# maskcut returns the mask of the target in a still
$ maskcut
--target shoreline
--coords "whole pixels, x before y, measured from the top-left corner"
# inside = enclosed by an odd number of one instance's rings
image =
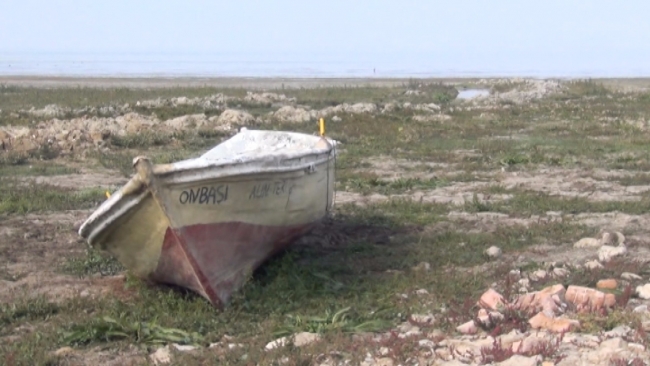
[[[230,88],[265,89],[333,87],[352,86],[365,86],[382,87],[399,86],[414,80],[422,82],[436,82],[454,84],[475,83],[481,80],[502,80],[506,79],[519,80],[525,79],[570,81],[575,80],[591,80],[613,85],[620,85],[646,88],[650,87],[650,77],[601,77],[597,78],[579,77],[505,77],[425,77],[421,78],[387,77],[243,77],[236,77],[144,76],[125,77],[119,76],[53,76],[31,75],[0,75],[0,85],[9,86],[48,88],[79,87],[102,88],[118,87],[125,88],[159,88],[182,87],[207,87]]]

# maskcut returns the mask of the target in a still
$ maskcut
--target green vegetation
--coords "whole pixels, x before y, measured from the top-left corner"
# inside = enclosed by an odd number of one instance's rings
[[[270,364],[284,356],[309,365],[317,354],[336,350],[352,357],[363,357],[365,350],[351,341],[351,334],[388,330],[414,313],[434,313],[439,322],[434,327],[450,332],[476,314],[474,306],[479,295],[496,281],[500,286],[513,264],[489,259],[483,251],[496,244],[508,258],[528,254],[539,246],[565,248],[582,237],[599,235],[599,228],[584,225],[575,214],[618,212],[637,215],[650,211],[650,194],[642,192],[633,199],[596,200],[587,195],[560,196],[549,190],[499,184],[501,174],[580,171],[581,177],[624,186],[649,185],[650,138],[638,120],[647,120],[650,113],[649,93],[622,94],[593,81],[570,81],[564,91],[525,103],[499,102],[491,109],[465,108],[455,100],[456,90],[446,85],[414,81],[392,88],[352,87],[277,90],[316,109],[345,103],[369,102],[383,104],[391,102],[436,103],[448,118],[428,121],[414,117],[425,112],[404,108],[371,114],[340,113],[340,123],[328,118],[327,134],[342,142],[337,167],[337,191],[369,200],[363,203],[337,204],[333,216],[315,231],[259,268],[222,311],[214,308],[193,292],[145,282],[127,275],[124,281],[112,276],[124,271],[114,257],[80,246],[59,265],[61,275],[106,285],[110,294],[58,300],[17,296],[9,303],[0,305],[0,336],[16,335],[20,327],[35,326],[35,331],[18,335],[18,341],[0,343],[0,362],[10,360],[16,364],[58,364],[51,351],[70,344],[82,352],[91,352],[98,345],[111,351],[126,350],[131,343],[148,354],[154,345],[172,342],[205,346],[230,336],[246,346],[220,353],[209,351],[174,356],[179,363]],[[133,175],[132,158],[144,153],[160,164],[195,157],[228,136],[214,130],[191,130],[174,133],[150,131],[137,135],[111,136],[102,148],[67,157],[44,161],[49,154],[14,156],[0,152],[0,214],[14,217],[29,213],[92,208],[105,199],[103,189],[74,190],[26,180],[30,177],[80,173],[83,164]],[[0,125],[17,121],[6,112],[54,104],[76,108],[138,102],[145,99],[204,96],[220,92],[242,98],[244,89],[180,88],[144,90],[74,89],[59,91],[6,87],[2,89]],[[600,271],[574,270],[564,282],[591,287],[604,276],[619,277],[624,270],[646,275],[642,266],[614,262]],[[326,341],[301,349],[291,347],[269,352],[263,351],[264,345],[275,338],[303,331],[320,333]],[[193,113],[215,115],[218,111],[195,106],[138,108],[137,112],[167,118]],[[466,202],[457,204],[408,199],[408,194],[456,189]],[[623,313],[613,312],[610,317],[581,318],[589,331],[635,321]],[[316,123],[290,124],[272,123],[250,127],[316,133]],[[238,105],[259,116],[268,113],[275,106],[242,102]],[[597,178],[596,170],[626,169],[626,173]],[[492,87],[497,92],[516,90],[524,85],[516,83]],[[9,269],[2,268],[2,279],[18,281]],[[523,263],[525,269],[546,268],[541,263]],[[550,220],[548,212],[557,212],[557,219]],[[428,263],[430,270],[422,270],[421,263]],[[534,285],[541,288],[549,283],[541,281]]]

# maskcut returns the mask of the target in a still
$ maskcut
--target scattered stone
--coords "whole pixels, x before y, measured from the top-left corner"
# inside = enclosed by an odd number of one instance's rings
[[[600,347],[603,348],[607,348],[613,350],[623,349],[627,347],[627,342],[625,342],[621,337],[618,337],[610,339],[601,342]]]
[[[641,345],[643,344],[633,343],[628,343],[627,348],[635,352],[640,353],[645,351],[645,346]]]
[[[419,289],[414,292],[418,295],[426,295],[430,293],[425,289]]]
[[[520,355],[514,355],[507,360],[497,363],[497,365],[502,366],[537,366],[543,359],[543,357],[539,355],[528,357]]]
[[[623,255],[627,252],[627,248],[624,246],[617,246],[617,247],[606,245],[604,245],[599,248],[598,255],[599,261],[604,262],[609,262],[612,258]]]
[[[419,271],[426,272],[430,271],[431,267],[431,265],[427,262],[422,262],[412,268],[413,271]]]
[[[590,238],[583,238],[574,243],[574,248],[598,248],[603,245],[600,239]]]
[[[505,306],[505,300],[501,294],[490,288],[490,289],[485,292],[480,298],[478,302],[478,306],[492,310],[499,310]]]
[[[635,293],[642,299],[650,299],[650,283],[647,284],[638,286],[637,287]]]
[[[585,287],[572,285],[567,288],[565,296],[566,300],[574,305],[579,312],[594,311],[613,307],[616,303],[615,294],[607,294],[597,290]]]
[[[461,325],[456,328],[457,331],[463,334],[475,334],[479,331],[474,321],[469,321]]]
[[[153,353],[149,356],[154,365],[160,365],[167,364],[171,363],[171,352],[170,354],[169,346],[165,346],[158,349]]]
[[[343,120],[338,116],[334,116],[330,119],[334,122],[340,122]]]
[[[499,247],[495,246],[491,246],[484,252],[486,253],[488,257],[495,259],[500,257],[502,255],[502,251]]]
[[[281,337],[266,344],[265,349],[268,351],[278,348],[286,346],[288,343],[288,337]]]
[[[563,312],[566,306],[565,301],[565,295],[566,291],[563,285],[558,284],[553,286],[547,287],[539,291],[520,296],[516,299],[512,305],[514,309],[522,310],[532,312],[544,311],[550,314],[554,314],[558,312]]]
[[[540,281],[546,279],[548,275],[547,271],[543,270],[544,269],[539,269],[534,272],[529,276],[530,280],[535,281],[533,282]]]
[[[547,316],[544,312],[540,312],[530,319],[529,323],[533,329],[542,329],[550,331],[556,333],[562,333],[570,331],[578,327],[579,321],[566,318],[551,318]]]
[[[412,321],[418,324],[431,325],[435,324],[435,319],[433,315],[431,314],[412,314],[410,317]]]
[[[316,342],[320,340],[320,335],[316,333],[305,332],[301,332],[293,336],[294,337],[293,342],[294,346],[299,347],[305,346]]]
[[[643,304],[638,306],[633,309],[633,312],[639,313],[643,313],[648,312],[648,306],[647,304]]]
[[[608,338],[615,338],[617,337],[622,338],[626,336],[631,332],[631,328],[630,327],[625,325],[621,325],[616,327],[609,331],[603,333],[604,336]]]
[[[383,357],[374,360],[374,366],[393,366],[394,364],[394,360],[388,357]]]
[[[621,278],[627,280],[631,281],[634,280],[640,280],[643,278],[635,273],[625,272],[621,274]]]
[[[604,280],[599,280],[596,285],[596,288],[601,289],[616,289],[618,285],[617,281],[614,279],[602,279]]]
[[[73,353],[74,353],[74,349],[70,347],[62,347],[53,352],[55,356],[60,357],[65,357]]]
[[[171,345],[177,350],[183,352],[187,352],[192,351],[197,349],[197,347],[190,345],[182,345],[174,343]]]
[[[555,267],[557,268],[554,268],[552,273],[555,278],[562,278],[567,276],[571,273],[570,272],[568,269],[560,267]]]
[[[585,263],[585,268],[592,270],[601,269],[605,267],[600,263],[600,262],[596,260],[592,260]]]

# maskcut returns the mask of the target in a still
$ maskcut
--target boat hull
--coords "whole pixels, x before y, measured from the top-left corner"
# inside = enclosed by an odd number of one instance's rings
[[[326,215],[332,206],[334,189],[334,154],[326,151],[308,158],[299,158],[294,168],[289,165],[281,169],[258,169],[241,174],[214,174],[214,169],[205,169],[189,178],[179,178],[179,174],[161,169],[155,174],[155,166],[136,166],[140,184],[133,183],[131,188],[125,187],[110,208],[104,208],[80,233],[89,239],[90,244],[112,253],[129,270],[137,276],[157,282],[180,286],[194,291],[218,307],[225,305],[259,265],[306,233]]]

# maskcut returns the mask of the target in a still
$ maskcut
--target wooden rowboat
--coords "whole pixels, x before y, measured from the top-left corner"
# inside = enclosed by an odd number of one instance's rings
[[[333,204],[336,142],[326,137],[298,133],[241,129],[239,133],[197,158],[164,165],[154,165],[147,157],[136,157],[133,162],[136,173],[129,182],[102,204],[78,230],[91,246],[110,252],[136,276],[158,282],[176,285],[195,291],[219,308],[228,303],[233,292],[241,287],[249,274],[271,256],[307,232],[329,212]]]

